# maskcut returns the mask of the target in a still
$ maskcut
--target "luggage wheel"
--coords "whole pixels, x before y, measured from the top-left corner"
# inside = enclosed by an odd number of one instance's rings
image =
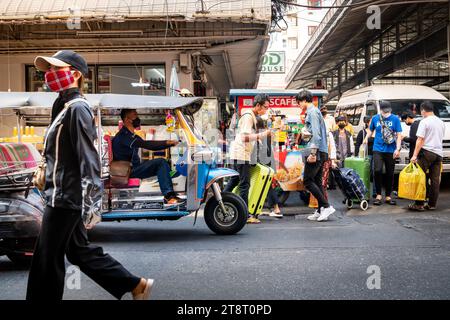
[[[353,207],[353,200],[349,199],[347,199],[346,198],[345,203],[348,209],[352,209]]]
[[[360,204],[361,209],[364,211],[366,211],[368,209],[369,205],[368,201],[366,200],[362,200]]]

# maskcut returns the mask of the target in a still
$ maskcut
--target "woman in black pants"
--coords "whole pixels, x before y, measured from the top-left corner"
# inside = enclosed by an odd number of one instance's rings
[[[258,154],[257,155],[257,162],[271,167],[275,170],[275,160],[272,145],[272,140],[270,135],[257,142],[257,146],[256,150]],[[267,198],[269,207],[271,210],[268,216],[279,218],[284,218],[279,207],[280,202],[279,201],[278,195],[273,183],[272,184],[268,192]],[[260,116],[256,116],[257,122],[256,127],[258,131],[267,130],[267,126],[264,120]]]
[[[47,203],[40,232],[35,249],[28,281],[26,300],[61,300],[64,292],[65,266],[64,255],[72,263],[119,300],[126,292],[131,292],[134,299],[148,299],[154,280],[136,277],[110,256],[104,253],[102,248],[89,243],[86,231],[100,221],[102,186],[100,175],[100,163],[98,153],[93,143],[97,137],[94,117],[87,101],[83,97],[82,92],[84,77],[89,73],[86,61],[77,53],[65,49],[51,57],[36,57],[35,64],[38,69],[45,72],[45,79],[48,87],[59,95],[52,108],[52,122],[46,133],[44,153],[46,161],[46,168],[44,192]]]

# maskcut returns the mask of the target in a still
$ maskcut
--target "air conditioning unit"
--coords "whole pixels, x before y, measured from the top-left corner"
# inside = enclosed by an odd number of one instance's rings
[[[187,53],[180,53],[180,57],[179,59],[180,63],[180,67],[186,69],[190,70],[191,68],[191,55]]]

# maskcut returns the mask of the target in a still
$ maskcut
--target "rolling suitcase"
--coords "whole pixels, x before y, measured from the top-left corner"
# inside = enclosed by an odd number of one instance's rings
[[[355,170],[348,168],[340,168],[338,169],[332,169],[332,172],[339,187],[343,193],[345,198],[344,201],[348,209],[352,209],[354,201],[358,201],[362,210],[368,210],[368,202],[365,198],[367,192],[367,188]]]
[[[354,157],[349,157],[344,160],[344,166],[345,168],[349,168],[355,170],[363,182],[367,190],[368,190],[366,195],[365,196],[366,200],[370,198],[369,189],[370,191],[370,175],[371,169],[370,171],[371,166],[369,158],[365,157],[366,158]]]
[[[248,204],[248,210],[249,214],[256,215],[261,214],[268,192],[271,186],[272,180],[274,174],[274,170],[267,166],[261,164],[257,164],[252,166],[250,170],[250,184]],[[233,193],[239,194],[239,185],[233,189]]]

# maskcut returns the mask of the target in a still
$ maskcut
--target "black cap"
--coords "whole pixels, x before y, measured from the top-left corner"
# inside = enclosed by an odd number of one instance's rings
[[[405,117],[407,118],[414,119],[416,117],[414,113],[412,111],[408,110],[405,112]]]
[[[51,57],[41,56],[36,57],[34,63],[37,69],[45,72],[49,69],[51,65],[61,67],[65,67],[70,66],[79,71],[86,77],[88,76],[88,66],[85,60],[82,56],[75,52],[70,50],[63,50],[59,51]]]
[[[346,120],[345,116],[340,115],[340,117],[339,115],[336,119],[337,122],[342,121],[346,121]]]
[[[379,105],[380,105],[380,109],[382,110],[386,110],[387,112],[391,112],[392,110],[391,103],[389,101],[385,100],[380,100]]]

